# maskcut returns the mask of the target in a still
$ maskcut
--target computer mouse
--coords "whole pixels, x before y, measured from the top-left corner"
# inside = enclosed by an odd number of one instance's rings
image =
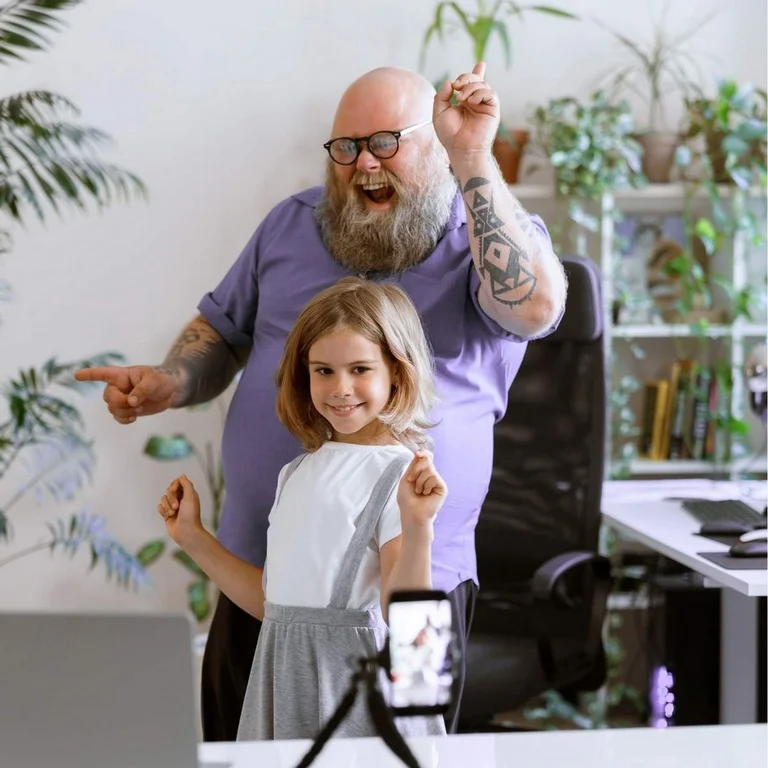
[[[749,531],[739,536],[739,542],[746,542],[758,540],[763,540],[768,539],[768,530],[764,529],[758,529]]]
[[[733,557],[768,557],[768,540],[754,540],[756,541],[738,542],[730,547],[728,554]]]
[[[728,520],[721,520],[717,521],[709,521],[702,524],[699,533],[702,535],[740,535],[749,531],[753,528],[752,524]]]

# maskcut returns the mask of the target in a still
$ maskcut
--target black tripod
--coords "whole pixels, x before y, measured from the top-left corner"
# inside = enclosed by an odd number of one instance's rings
[[[336,710],[316,738],[311,748],[297,766],[297,768],[308,768],[344,719],[354,704],[361,684],[365,686],[368,711],[378,734],[394,754],[409,768],[421,768],[402,736],[397,729],[391,712],[386,703],[379,685],[378,670],[381,665],[377,658],[363,658],[358,660],[358,669],[354,672],[350,686]]]

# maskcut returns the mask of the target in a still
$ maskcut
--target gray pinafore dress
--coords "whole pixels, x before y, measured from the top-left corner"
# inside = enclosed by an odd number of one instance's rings
[[[351,610],[347,608],[354,582],[365,551],[374,534],[375,527],[388,499],[397,486],[409,459],[404,455],[392,461],[379,478],[358,521],[333,587],[330,603],[326,608],[295,607],[266,603],[264,618],[246,692],[237,735],[237,740],[260,740],[314,738],[330,718],[350,686],[357,658],[375,656],[385,645],[387,630],[378,603],[363,610]],[[375,736],[376,732],[366,708],[364,691],[361,690],[353,707],[335,732],[333,737],[354,737]],[[438,716],[397,717],[397,727],[404,736],[445,734],[444,719]],[[305,456],[301,455],[287,467],[283,487]],[[382,669],[381,685],[386,698],[389,684],[385,673]]]

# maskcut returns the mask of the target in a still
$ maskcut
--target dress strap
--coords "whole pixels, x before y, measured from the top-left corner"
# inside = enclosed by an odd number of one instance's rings
[[[386,467],[373,489],[366,505],[358,520],[355,531],[343,559],[341,568],[333,587],[329,608],[347,608],[354,583],[366,549],[374,533],[375,528],[390,497],[397,487],[405,467],[411,462],[410,457],[404,455],[396,458]]]

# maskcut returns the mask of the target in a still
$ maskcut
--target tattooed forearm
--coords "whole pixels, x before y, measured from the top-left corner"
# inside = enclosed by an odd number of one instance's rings
[[[471,248],[477,256],[478,271],[481,279],[487,280],[487,287],[494,300],[508,306],[515,306],[531,299],[536,291],[537,277],[531,266],[532,255],[517,242],[511,227],[501,218],[494,204],[494,191],[490,180],[483,177],[473,177],[468,180],[463,188],[466,203],[472,218],[472,238],[477,239],[477,248]],[[527,224],[529,228],[536,229],[521,207],[519,216],[516,210],[514,217],[518,230]],[[529,230],[526,234],[531,243],[536,243]]]
[[[200,316],[189,323],[174,343],[161,367],[179,378],[181,388],[174,404],[179,407],[205,402],[212,399],[225,390],[244,362],[214,329]]]

